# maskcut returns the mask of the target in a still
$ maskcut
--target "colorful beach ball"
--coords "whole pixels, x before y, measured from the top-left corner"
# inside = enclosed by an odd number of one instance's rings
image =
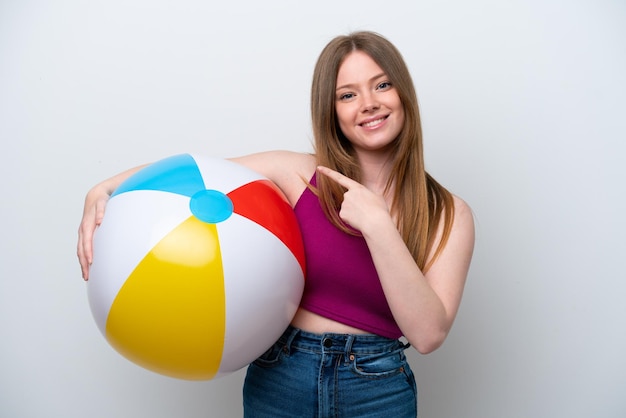
[[[123,356],[142,367],[168,376],[190,380],[209,380],[235,371],[247,365],[269,348],[281,335],[295,314],[303,291],[305,264],[302,240],[295,215],[283,194],[273,183],[247,168],[227,160],[184,154],[167,158],[144,168],[123,182],[110,197],[103,222],[94,235],[94,256],[87,287],[89,302],[95,321],[109,343]]]

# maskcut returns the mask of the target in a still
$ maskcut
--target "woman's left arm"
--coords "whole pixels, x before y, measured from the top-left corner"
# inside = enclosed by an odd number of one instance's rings
[[[451,232],[444,248],[426,274],[422,273],[400,235],[383,198],[375,194],[362,185],[332,170],[321,167],[319,171],[336,181],[347,189],[340,213],[341,218],[350,225],[361,232],[367,243],[385,295],[395,320],[406,338],[419,352],[424,354],[434,351],[443,343],[452,325],[459,307],[474,247],[474,225],[471,210],[465,202],[455,196],[455,215]],[[434,247],[438,244],[441,234],[439,230]]]

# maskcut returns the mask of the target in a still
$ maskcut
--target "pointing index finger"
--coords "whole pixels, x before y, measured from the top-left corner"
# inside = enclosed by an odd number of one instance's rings
[[[347,189],[349,189],[355,186],[359,185],[359,183],[340,173],[327,167],[323,166],[318,166],[316,170],[339,184]]]

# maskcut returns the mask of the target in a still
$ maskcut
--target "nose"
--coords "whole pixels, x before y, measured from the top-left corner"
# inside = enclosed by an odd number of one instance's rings
[[[380,107],[380,105],[375,94],[371,93],[365,93],[361,95],[362,102],[361,105],[361,111],[364,112],[370,112],[376,110]]]

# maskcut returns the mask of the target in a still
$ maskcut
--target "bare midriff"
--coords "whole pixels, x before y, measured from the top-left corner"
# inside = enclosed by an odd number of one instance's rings
[[[369,333],[359,329],[322,316],[302,308],[298,308],[295,316],[291,322],[292,326],[308,332],[319,334],[327,333],[350,334],[359,334],[363,335]]]

